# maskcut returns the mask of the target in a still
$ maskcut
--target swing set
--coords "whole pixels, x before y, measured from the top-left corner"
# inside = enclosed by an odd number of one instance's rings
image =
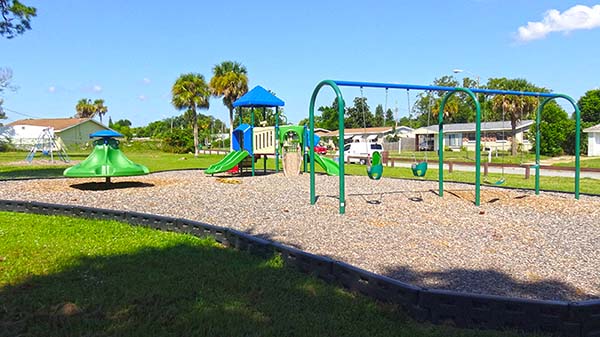
[[[568,95],[555,93],[525,92],[502,90],[437,86],[388,83],[358,82],[352,81],[324,80],[317,85],[312,94],[309,109],[309,120],[310,134],[309,138],[310,160],[310,201],[312,205],[317,202],[315,185],[314,142],[314,120],[316,99],[322,87],[327,86],[332,88],[336,96],[338,111],[339,148],[344,149],[344,122],[345,104],[340,87],[348,87],[394,89],[419,90],[445,92],[440,105],[438,115],[438,144],[440,144],[438,171],[439,196],[443,197],[444,170],[443,153],[444,136],[443,132],[444,120],[444,108],[447,101],[452,95],[461,92],[466,94],[474,101],[476,117],[475,172],[475,205],[480,206],[481,164],[481,107],[475,93],[490,95],[511,95],[536,97],[545,99],[538,105],[536,116],[536,158],[535,193],[540,194],[540,131],[541,115],[546,104],[554,99],[562,98],[570,102],[575,112],[576,128],[575,151],[575,166],[574,193],[575,199],[579,199],[580,179],[580,111],[575,101]],[[345,164],[343,156],[339,156],[339,213],[344,215],[346,206],[345,195]],[[373,177],[377,177],[380,160],[374,153],[368,173],[372,171]],[[383,165],[381,165],[381,175],[383,171]]]

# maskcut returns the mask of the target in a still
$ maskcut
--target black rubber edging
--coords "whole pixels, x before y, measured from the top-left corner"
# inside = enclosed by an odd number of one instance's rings
[[[551,332],[570,337],[600,337],[600,299],[577,302],[520,299],[501,296],[472,294],[445,290],[423,288],[370,272],[330,258],[316,255],[275,242],[256,237],[247,233],[192,220],[136,212],[57,204],[11,200],[0,200],[0,211],[54,215],[72,216],[103,220],[112,220],[159,230],[190,234],[199,237],[211,237],[224,246],[263,257],[279,254],[287,265],[307,274],[311,274],[328,282],[341,285],[348,290],[362,294],[382,302],[391,303],[403,308],[410,316],[419,321],[427,321],[437,324],[450,324],[461,328],[502,330],[509,329],[537,332]]]

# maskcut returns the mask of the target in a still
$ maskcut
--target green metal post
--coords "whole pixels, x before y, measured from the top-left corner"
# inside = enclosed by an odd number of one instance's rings
[[[536,126],[535,137],[536,141],[535,152],[536,156],[535,163],[535,194],[538,195],[540,194],[540,159],[541,145],[540,147],[541,134],[540,130],[542,110],[545,105],[551,98],[547,98],[538,106],[538,110],[536,116]]]
[[[254,140],[254,124],[255,120],[254,115],[254,107],[252,107],[251,110],[251,125],[250,136],[251,134],[250,140],[251,144],[250,148],[252,149],[251,164],[251,172],[252,176],[255,176],[255,167]]]
[[[279,125],[278,120],[279,122],[279,114],[278,107],[275,107],[275,138],[274,142],[275,148],[275,169],[276,173],[279,172]]]
[[[310,194],[311,204],[316,204],[315,179],[314,148],[314,109],[316,98],[321,88],[326,85],[330,86],[335,92],[338,105],[338,111],[339,117],[338,121],[339,133],[339,175],[339,214],[345,214],[345,195],[344,164],[343,150],[344,144],[344,114],[345,104],[340,89],[334,81],[329,80],[325,80],[320,82],[314,90],[311,99],[309,109],[309,123],[310,131],[309,135],[310,167]]]
[[[469,95],[475,103],[476,109],[476,126],[475,163],[475,205],[480,206],[480,194],[481,180],[480,178],[481,164],[481,111],[480,104],[475,94],[469,88],[455,88],[455,90],[447,93],[444,96],[441,103],[438,117],[439,129],[438,139],[439,163],[439,196],[443,197],[443,117],[444,107],[448,99],[457,92],[463,92]]]

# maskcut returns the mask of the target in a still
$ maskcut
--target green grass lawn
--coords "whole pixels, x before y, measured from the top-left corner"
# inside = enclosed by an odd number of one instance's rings
[[[211,239],[201,239],[187,235],[163,232],[110,221],[101,221],[64,217],[0,212],[0,336],[517,336],[515,333],[461,330],[449,327],[415,323],[395,307],[379,303],[284,267],[280,258],[276,256],[266,260],[245,253],[223,248]]]
[[[580,160],[580,166],[583,168],[600,168],[600,157],[595,157],[583,158],[582,156],[583,160]],[[574,167],[575,165],[574,161],[570,161],[572,162],[568,162],[558,163],[554,165],[561,166],[570,167]]]

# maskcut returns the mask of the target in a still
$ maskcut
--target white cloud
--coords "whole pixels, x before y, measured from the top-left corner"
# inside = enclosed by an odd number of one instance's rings
[[[146,84],[150,84],[151,82],[152,81],[148,78],[143,78],[143,83]]]
[[[543,38],[551,32],[563,32],[567,33],[575,30],[590,29],[600,27],[600,5],[594,5],[592,8],[584,5],[575,5],[562,13],[555,9],[548,10],[544,15],[543,20],[538,22],[528,22],[526,26],[522,26],[518,28],[518,33],[517,37],[519,41],[526,42]]]
[[[144,101],[147,100],[147,96],[143,95],[139,95],[138,98],[140,101]]]
[[[49,93],[55,93],[57,89],[55,86],[49,86],[51,87],[47,87],[49,88],[47,89]]]
[[[103,89],[102,86],[95,84],[97,85],[93,85],[92,90],[93,92],[97,93],[102,92]]]

